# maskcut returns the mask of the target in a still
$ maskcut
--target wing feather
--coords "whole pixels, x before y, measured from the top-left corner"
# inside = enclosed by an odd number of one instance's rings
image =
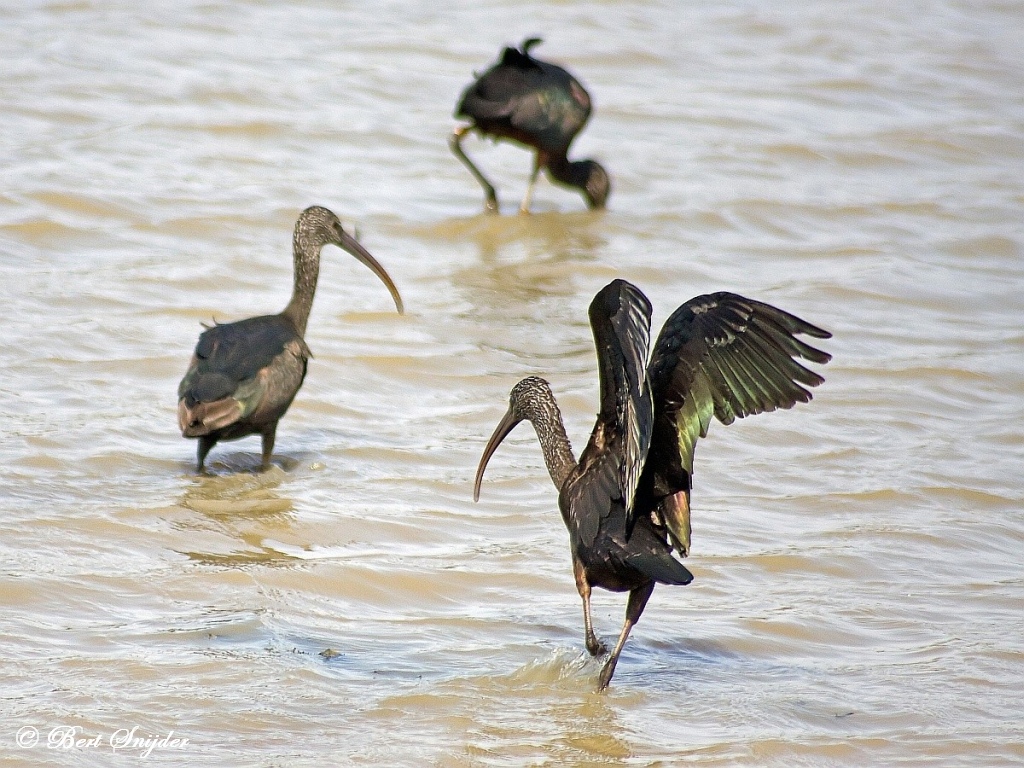
[[[787,392],[780,390],[772,376],[771,368],[766,368],[742,336],[738,336],[735,341],[736,347],[736,355],[735,359],[736,367],[741,373],[746,384],[753,394],[756,407],[752,412],[769,412],[775,410],[778,402],[788,398]]]
[[[798,385],[801,383],[813,387],[821,384],[824,380],[820,375],[806,368],[775,346],[761,334],[754,333],[743,339],[760,357],[764,362],[765,367],[772,370],[774,379],[791,390],[803,393],[803,397],[808,397],[809,393]]]
[[[640,487],[645,507],[650,507],[684,555],[689,545],[689,495],[696,441],[707,434],[712,416],[727,425],[740,418],[791,406],[812,399],[807,387],[819,386],[825,379],[801,364],[799,358],[824,365],[832,356],[797,338],[798,334],[824,339],[832,334],[778,308],[731,293],[724,292],[695,297],[678,308],[666,322],[656,342],[648,371],[654,414],[652,438]],[[685,500],[673,497],[681,492],[687,495]]]
[[[651,306],[646,297],[633,285],[623,280],[616,280],[598,292],[591,304],[589,314],[595,340],[599,365],[601,406],[594,432],[581,458],[581,465],[597,452],[612,451],[618,459],[618,481],[627,515],[631,513],[636,492],[650,446],[653,422],[653,408],[646,370],[649,343]]]
[[[251,318],[232,323],[213,326],[200,335],[189,371],[179,386],[178,396],[191,402],[208,402],[234,395],[237,388],[254,378],[291,344],[298,344],[299,353],[306,359],[310,356],[308,348],[291,323],[278,314]]]
[[[472,120],[486,133],[506,137],[551,153],[565,152],[572,140],[588,120],[591,110],[590,97],[580,83],[561,67],[532,57],[529,51],[540,39],[530,39],[523,42],[521,49],[505,48],[499,61],[468,86],[461,97],[454,115]]]

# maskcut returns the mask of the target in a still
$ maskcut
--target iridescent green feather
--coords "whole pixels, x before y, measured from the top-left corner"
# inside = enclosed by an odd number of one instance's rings
[[[676,420],[681,466],[692,476],[695,445],[698,439],[706,436],[715,409],[713,396],[706,375],[702,372],[698,372],[691,389],[677,413]]]
[[[259,406],[266,392],[266,382],[263,376],[259,375],[240,383],[232,396],[240,403],[242,408],[241,418],[246,418]]]

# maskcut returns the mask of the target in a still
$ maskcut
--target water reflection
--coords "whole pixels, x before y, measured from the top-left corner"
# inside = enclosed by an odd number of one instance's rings
[[[404,734],[414,734],[425,721],[438,722],[428,713],[445,712],[444,726],[464,742],[467,757],[485,760],[500,755],[503,760],[552,761],[561,764],[595,761],[600,763],[628,758],[634,753],[620,719],[622,696],[613,704],[609,697],[594,691],[599,667],[588,655],[557,649],[506,674],[455,677],[424,690],[420,688],[381,699],[370,715],[371,719],[400,722]],[[445,764],[463,765],[459,756],[451,755]],[[627,694],[627,698],[637,699],[636,694]]]
[[[237,450],[230,452],[219,451],[212,460],[208,460],[205,469],[205,477],[224,477],[239,474],[257,474],[261,473],[260,454],[258,448],[252,452]],[[292,472],[301,464],[301,459],[275,452],[271,462],[271,472],[275,471]],[[190,453],[194,456],[189,466],[195,471],[194,446],[196,441],[190,440],[188,444],[193,447]],[[258,447],[259,435],[243,438],[243,444],[255,440]],[[224,446],[222,442],[218,447]]]
[[[206,551],[189,550],[181,552],[191,559],[205,564],[231,567],[256,563],[293,562],[294,558],[269,544],[267,537],[287,534],[295,520],[292,499],[279,494],[277,490],[288,477],[277,465],[264,472],[198,476],[180,497],[180,505],[194,511],[198,515],[179,522],[180,527],[216,535],[191,540],[208,542],[212,548]],[[228,551],[224,551],[225,538],[229,542]],[[234,548],[240,541],[242,549]]]
[[[502,216],[482,214],[471,217],[449,219],[433,225],[416,228],[413,234],[445,243],[472,243],[479,255],[479,262],[454,273],[454,280],[464,298],[483,310],[489,305],[480,301],[480,297],[497,293],[508,299],[507,304],[530,303],[550,296],[573,296],[576,292],[572,277],[581,264],[595,263],[607,244],[604,212],[578,212],[570,214],[548,213]]]

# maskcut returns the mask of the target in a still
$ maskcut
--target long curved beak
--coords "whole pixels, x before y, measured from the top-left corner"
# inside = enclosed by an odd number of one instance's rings
[[[400,314],[404,313],[404,306],[397,288],[390,277],[382,266],[357,240],[341,229],[339,246],[349,253],[366,266],[385,284],[392,296],[397,310]]]
[[[483,477],[487,464],[494,452],[503,440],[523,419],[515,415],[511,407],[497,426],[486,445],[477,470],[474,487],[474,502],[478,501]]]

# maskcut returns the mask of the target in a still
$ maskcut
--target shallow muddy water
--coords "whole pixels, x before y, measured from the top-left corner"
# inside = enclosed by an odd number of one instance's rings
[[[12,5],[0,11],[0,168],[0,368],[0,600],[0,761],[5,765],[224,765],[1004,766],[1024,764],[1024,557],[1024,300],[1024,57],[1024,17],[1016,3],[626,3],[137,3],[97,1]],[[520,427],[493,458],[478,505],[471,500],[474,467],[517,379],[533,373],[551,380],[578,452],[585,444],[597,405],[597,371],[586,309],[593,294],[615,276],[635,281],[653,301],[656,330],[676,305],[699,293],[728,289],[776,304],[834,332],[825,382],[810,405],[713,428],[697,448],[690,587],[659,587],[625,649],[610,691],[597,694],[556,498],[531,429]],[[203,323],[279,311],[291,288],[291,227],[310,203],[334,209],[389,271],[406,301],[402,317],[372,273],[328,246],[306,339],[314,355],[305,384],[277,433],[276,467],[259,475],[257,438],[217,446],[208,477],[194,474],[195,446],[176,431],[176,389]],[[509,43],[543,35],[536,55],[568,65],[590,89],[597,110],[571,154],[600,158],[614,179],[607,212],[587,212],[578,194],[541,182],[531,216],[516,215],[531,159],[519,148],[471,139],[464,146],[496,183],[505,215],[483,216],[481,191],[445,144],[459,91]],[[624,596],[595,592],[597,633],[610,641],[622,623]]]

